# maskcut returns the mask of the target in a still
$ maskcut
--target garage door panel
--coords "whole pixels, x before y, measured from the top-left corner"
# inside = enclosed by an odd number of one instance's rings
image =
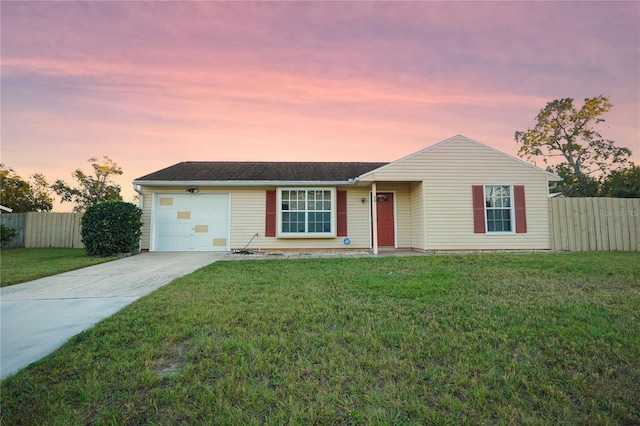
[[[173,240],[165,238],[158,238],[156,241],[156,250],[159,251],[174,251],[172,244],[173,244]]]
[[[158,223],[173,223],[176,219],[175,213],[175,209],[166,207],[160,207],[157,212],[157,215],[156,215]]]
[[[156,211],[155,250],[162,251],[228,251],[229,215],[229,194],[163,194],[158,196],[155,207]]]
[[[171,227],[167,226],[165,227],[160,227],[157,232],[157,236],[161,237],[165,237],[174,235],[178,234],[177,233],[174,226]]]
[[[187,223],[177,223],[175,227],[175,233],[179,236],[184,236],[189,235],[192,233],[193,227],[191,224]]]
[[[216,211],[204,210],[196,210],[191,212],[191,222],[198,224],[205,224],[209,223],[213,221],[216,215]]]
[[[188,251],[193,249],[192,244],[192,243],[190,235],[189,237],[177,237],[173,240],[175,241],[173,250],[178,251]]]
[[[193,244],[194,250],[207,251],[211,250],[214,246],[213,243],[213,239],[209,237],[194,237],[193,242]]]

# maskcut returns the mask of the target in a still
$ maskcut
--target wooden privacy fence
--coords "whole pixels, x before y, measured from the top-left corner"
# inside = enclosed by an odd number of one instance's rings
[[[617,198],[554,198],[549,200],[551,246],[552,250],[587,251],[640,251],[640,198],[621,199]]]
[[[17,233],[16,237],[12,241],[8,243],[5,247],[10,248],[25,247],[25,236],[24,232],[26,224],[27,213],[4,213],[0,215],[0,224],[10,228],[16,231]]]
[[[0,223],[12,228],[18,232],[18,238],[10,243],[7,247],[44,248],[51,247],[74,248],[83,248],[84,246],[81,241],[81,213],[61,213],[39,212],[32,212],[28,213],[9,213],[0,215]]]

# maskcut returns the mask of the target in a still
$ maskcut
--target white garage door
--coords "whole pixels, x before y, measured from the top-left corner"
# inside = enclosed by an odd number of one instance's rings
[[[154,249],[158,251],[228,251],[229,243],[229,194],[157,194],[155,204],[155,234]]]

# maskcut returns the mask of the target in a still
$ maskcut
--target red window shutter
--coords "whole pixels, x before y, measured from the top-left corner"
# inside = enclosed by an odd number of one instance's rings
[[[472,188],[473,205],[474,227],[474,233],[485,233],[485,210],[484,189],[482,185],[473,185]]]
[[[524,185],[514,185],[514,194],[515,216],[515,227],[516,233],[527,233],[526,212],[524,187]]]
[[[266,190],[266,214],[265,237],[276,237],[276,223],[277,209],[276,190]]]
[[[337,222],[337,236],[347,236],[347,191],[337,191],[336,198]]]

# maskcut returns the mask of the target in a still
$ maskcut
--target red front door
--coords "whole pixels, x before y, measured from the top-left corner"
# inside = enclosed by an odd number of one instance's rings
[[[377,209],[377,222],[378,246],[383,247],[391,247],[395,246],[394,211],[394,200],[393,193],[377,193],[376,201]]]

